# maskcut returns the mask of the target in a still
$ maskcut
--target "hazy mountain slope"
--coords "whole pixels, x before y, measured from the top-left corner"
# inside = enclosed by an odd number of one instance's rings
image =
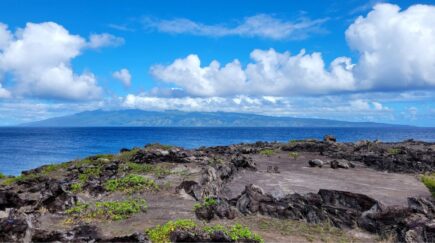
[[[170,127],[381,127],[398,126],[388,124],[365,122],[350,122],[321,119],[282,117],[265,116],[252,114],[217,112],[193,112],[171,111],[154,111],[132,110],[104,111],[102,110],[94,110],[61,117],[23,124],[22,126],[68,127],[80,127],[123,126]]]

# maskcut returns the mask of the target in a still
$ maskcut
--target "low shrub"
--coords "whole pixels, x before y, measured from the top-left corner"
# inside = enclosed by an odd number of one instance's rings
[[[261,155],[270,156],[274,154],[275,152],[274,150],[270,149],[264,149],[259,152]]]
[[[127,176],[120,178],[107,180],[103,187],[108,191],[117,191],[132,192],[136,192],[144,189],[157,190],[158,186],[154,180],[138,175],[127,175]]]
[[[297,152],[290,152],[289,151],[288,156],[296,160],[299,156],[299,153]]]
[[[97,219],[120,220],[127,219],[132,215],[141,212],[146,212],[147,206],[148,208],[146,201],[142,199],[128,199],[130,200],[116,201],[111,201],[97,202],[93,205],[81,203],[77,203],[77,204],[64,212],[72,216],[77,219]]]
[[[399,148],[390,148],[387,150],[388,154],[392,155],[396,155],[400,153],[401,151],[401,149]]]
[[[168,221],[166,224],[162,225],[157,225],[157,226],[146,231],[147,234],[150,240],[155,243],[159,242],[170,242],[170,233],[178,229],[183,229],[188,230],[193,229],[198,226],[197,225],[193,220],[187,219],[177,219],[179,220],[172,221]]]
[[[204,226],[202,227],[196,224],[193,220],[187,219],[178,219],[180,220],[170,221],[163,225],[159,225],[146,231],[148,235],[151,242],[170,242],[170,234],[177,230],[181,230],[192,231],[193,234],[197,234],[203,235],[204,233],[211,234],[215,232],[221,232],[227,235],[232,241],[249,242],[264,242],[264,240],[258,235],[254,233],[247,227],[243,226],[240,224],[236,224],[232,226],[225,226],[218,224],[210,226]]]
[[[77,183],[75,183],[71,184],[70,188],[71,192],[76,193],[77,193],[81,192],[83,188],[83,184],[79,182]]]
[[[204,202],[200,203],[198,203],[194,204],[194,210],[196,210],[200,208],[207,207],[209,207],[214,206],[218,204],[217,200],[214,198],[205,198]]]
[[[7,177],[2,173],[0,171],[0,179],[3,179]]]

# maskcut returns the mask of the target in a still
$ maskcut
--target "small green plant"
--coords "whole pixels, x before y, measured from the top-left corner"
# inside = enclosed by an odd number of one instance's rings
[[[218,201],[214,198],[208,198],[210,197],[206,198],[205,199],[203,203],[195,203],[194,206],[194,211],[196,211],[198,209],[205,207],[209,207],[214,206],[218,204]]]
[[[7,177],[2,173],[0,171],[0,179],[3,179]]]
[[[145,212],[148,206],[145,200],[141,199],[128,199],[130,200],[116,201],[111,201],[97,202],[93,205],[82,203],[78,203],[74,206],[64,212],[76,218],[81,219],[81,218],[88,219],[97,219],[120,220],[127,219],[132,215],[141,212]]]
[[[146,178],[142,176],[138,175],[128,175],[122,178],[112,179],[111,179],[107,181],[104,185],[104,188],[108,191],[117,191],[132,192],[136,192],[144,189],[157,190],[159,188],[155,181],[149,178]]]
[[[76,193],[78,193],[82,191],[83,187],[83,183],[79,182],[77,183],[70,184],[72,185],[70,186],[71,192]]]
[[[288,156],[296,160],[299,156],[299,153],[297,152],[290,152],[289,151]]]
[[[388,154],[392,155],[396,155],[400,153],[401,151],[401,149],[399,148],[390,148],[387,150]]]
[[[127,162],[125,170],[136,173],[151,173],[155,175],[155,176],[159,178],[164,177],[172,173],[171,172],[171,171],[163,166],[163,165],[140,164],[131,162]]]
[[[297,140],[293,139],[291,141],[290,139],[288,143],[292,145],[296,144],[301,140]]]
[[[66,210],[65,213],[72,215],[76,215],[84,213],[88,208],[89,206],[89,204],[78,202],[74,205],[74,206]]]
[[[168,145],[156,143],[152,144],[149,144],[145,146],[145,149],[157,149],[168,150],[174,147],[170,145]]]
[[[270,149],[264,149],[260,151],[260,154],[263,155],[268,156],[272,156],[275,152],[274,150]]]
[[[432,175],[423,175],[421,178],[421,180],[426,187],[427,187],[432,194],[433,197],[435,197],[435,174],[430,174]]]
[[[78,176],[79,181],[83,183],[87,181],[92,177],[97,178],[100,176],[101,172],[101,167],[89,167],[91,168],[86,168],[83,173],[79,174],[79,178]]]
[[[178,229],[182,229],[187,230],[194,229],[197,225],[193,220],[187,219],[180,219],[178,220],[172,221],[168,221],[166,224],[162,225],[157,225],[157,226],[146,231],[151,241],[152,242],[157,243],[164,242],[170,242],[169,235],[170,237],[170,233]]]
[[[249,228],[244,226],[240,224],[236,224],[230,228],[228,232],[228,234],[233,241],[246,240],[253,240],[259,242],[264,242],[264,240],[258,235],[253,233]]]

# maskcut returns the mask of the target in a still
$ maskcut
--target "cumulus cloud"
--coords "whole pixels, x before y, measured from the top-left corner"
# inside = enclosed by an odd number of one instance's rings
[[[117,79],[122,82],[122,84],[126,87],[130,87],[131,83],[131,75],[128,69],[123,68],[123,69],[116,71],[111,75],[116,79]]]
[[[357,50],[360,55],[359,61],[354,65],[349,57],[338,57],[327,66],[319,52],[307,53],[303,49],[298,55],[292,55],[288,52],[280,53],[272,49],[268,50],[253,50],[250,56],[252,61],[243,68],[238,60],[222,65],[216,60],[205,66],[201,66],[200,58],[194,54],[176,60],[171,64],[165,66],[159,65],[151,67],[151,73],[158,79],[164,82],[171,83],[181,88],[191,95],[196,96],[268,95],[273,96],[279,96],[321,94],[327,94],[343,92],[364,92],[419,89],[435,86],[435,18],[435,7],[424,5],[415,5],[401,12],[397,5],[387,4],[379,4],[365,17],[360,17],[346,30],[346,37],[351,48]]]
[[[168,66],[156,65],[151,68],[151,73],[160,80],[177,85],[192,95],[199,96],[212,96],[253,95],[285,96],[295,94],[318,94],[346,90],[354,90],[355,86],[350,59],[342,57],[336,59],[326,68],[320,53],[306,54],[303,49],[298,55],[292,55],[288,52],[281,53],[271,50],[254,50],[251,54],[252,61],[244,69],[237,59],[223,66],[218,61],[213,61],[207,66],[201,68],[201,61],[197,55],[190,55],[185,58],[178,59]]]
[[[124,40],[123,38],[112,35],[110,34],[104,33],[102,34],[94,34],[90,35],[88,44],[86,45],[90,48],[96,49],[104,47],[114,47],[118,46],[123,45],[125,41]]]
[[[92,99],[100,97],[102,90],[98,85],[94,74],[89,72],[85,72],[81,74],[74,73],[71,66],[71,60],[80,55],[82,50],[89,46],[95,48],[110,45],[112,37],[109,35],[93,35],[89,42],[77,35],[72,35],[63,27],[53,22],[47,22],[43,23],[29,23],[23,28],[18,30],[12,34],[4,24],[0,24],[0,73],[8,73],[12,74],[12,80],[15,84],[14,91],[17,96],[29,96],[43,98],[66,99],[75,100]],[[0,89],[1,96],[10,96],[10,93]]]
[[[401,11],[397,5],[389,4],[377,4],[374,8],[366,17],[360,17],[346,30],[346,38],[351,48],[357,51],[360,55],[359,61],[354,70],[355,74],[359,79],[361,88],[389,90],[417,89],[435,85],[435,7],[427,5],[414,5],[405,10]]]
[[[201,36],[210,36],[214,37],[231,36],[258,37],[273,39],[303,39],[313,32],[321,32],[323,31],[320,26],[327,20],[323,19],[312,20],[304,18],[294,22],[282,20],[266,14],[260,14],[248,17],[237,23],[232,25],[225,24],[209,25],[193,21],[189,19],[180,18],[169,20],[162,20],[149,18],[145,18],[143,22],[146,29],[155,29],[161,32],[176,34],[189,34]]]

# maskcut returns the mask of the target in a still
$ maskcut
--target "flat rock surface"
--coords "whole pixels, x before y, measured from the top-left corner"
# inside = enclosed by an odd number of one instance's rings
[[[355,163],[356,167],[348,169],[332,169],[328,163],[321,168],[315,167],[309,167],[308,162],[311,159],[320,159],[326,162],[332,159],[321,156],[316,153],[299,153],[298,159],[290,158],[286,152],[280,152],[270,156],[260,155],[251,155],[257,166],[258,170],[254,171],[244,170],[234,176],[233,180],[227,184],[229,198],[234,198],[241,194],[247,184],[254,184],[263,188],[266,192],[270,192],[276,197],[283,196],[290,193],[297,193],[304,194],[310,192],[316,193],[321,189],[339,190],[365,194],[387,205],[399,205],[403,206],[407,205],[407,198],[413,196],[415,197],[422,196],[428,197],[430,194],[426,187],[422,184],[416,176],[409,174],[402,174],[377,171],[359,163]],[[267,166],[278,166],[280,173],[271,173],[267,172]]]

